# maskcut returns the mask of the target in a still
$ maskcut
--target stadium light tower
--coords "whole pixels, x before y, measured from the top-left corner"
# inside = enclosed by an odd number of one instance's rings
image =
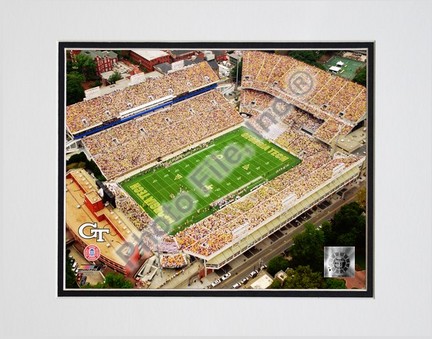
[[[334,153],[335,153],[337,144],[339,140],[340,135],[342,127],[342,125],[339,125],[338,128],[338,132],[336,138],[333,139],[336,140],[332,142],[331,149],[331,157],[333,157]]]
[[[238,60],[237,59],[236,68],[236,76],[235,91],[237,91],[238,85],[238,81],[239,65],[240,63],[242,58],[240,56]]]

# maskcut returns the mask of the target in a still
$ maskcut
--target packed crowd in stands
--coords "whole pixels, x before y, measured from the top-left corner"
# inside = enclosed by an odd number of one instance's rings
[[[211,91],[175,105],[165,110],[156,112],[150,115],[138,118],[87,137],[82,140],[84,144],[101,170],[107,178],[114,178],[154,161],[160,157],[168,155],[241,123],[243,119],[232,107],[218,91]]]
[[[276,112],[289,112],[283,119],[284,123],[290,126],[294,129],[300,128],[305,130],[325,143],[330,144],[339,135],[346,135],[352,130],[353,126],[345,123],[341,117],[336,118],[322,114],[313,114],[291,105],[290,110],[285,107],[276,107]],[[262,134],[262,125],[266,127],[274,123],[269,119],[260,119],[259,125],[255,120],[260,116],[257,114],[270,109],[274,110],[273,105],[283,105],[284,101],[275,98],[268,94],[263,93],[259,91],[247,89],[241,97],[241,111],[250,113],[255,112],[252,118],[248,123]],[[252,103],[260,102],[260,106],[254,109]],[[348,110],[343,116],[350,115],[352,111]],[[259,100],[259,98],[265,98],[265,100]],[[354,101],[356,104],[358,101]]]
[[[249,232],[283,209],[283,200],[292,193],[296,198],[300,198],[327,181],[332,178],[334,168],[341,164],[348,166],[359,159],[354,156],[338,159],[331,159],[328,146],[316,140],[301,129],[306,130],[312,134],[322,135],[326,130],[323,126],[328,128],[330,132],[327,141],[340,131],[348,133],[351,127],[339,123],[334,119],[328,118],[324,121],[300,109],[292,108],[284,119],[287,130],[275,141],[287,150],[303,159],[302,163],[265,184],[243,198],[234,202],[203,220],[176,234],[175,237],[180,248],[195,253],[205,256],[209,256],[231,244],[234,239],[234,230],[245,224]],[[253,90],[247,90],[242,96],[241,104],[248,109],[258,103],[257,112],[261,112],[272,106],[272,96]]]
[[[355,156],[351,156],[335,159],[331,159],[328,151],[322,151],[309,156],[299,165],[263,185],[256,190],[205,219],[180,232],[175,235],[178,244],[181,249],[204,256],[209,256],[231,244],[234,239],[233,231],[241,225],[247,226],[249,233],[275,214],[284,210],[283,202],[285,198],[292,194],[298,199],[325,183],[332,178],[333,170],[341,164],[347,167],[360,159]]]
[[[302,159],[315,153],[320,152],[327,149],[324,145],[317,141],[313,138],[297,130],[288,130],[283,133],[276,139],[276,143],[289,152],[293,154]]]
[[[312,114],[318,119],[325,121],[332,119],[327,125],[323,125],[319,134],[324,142],[330,142],[334,137],[335,125],[342,125],[342,130],[351,130],[355,125],[366,113],[367,106],[366,95],[366,89],[362,86],[338,76],[333,75],[318,68],[308,65],[288,56],[284,56],[258,51],[246,51],[243,56],[242,87],[246,89],[241,101],[245,109],[252,110],[249,104],[251,93],[247,89],[253,89],[270,94],[296,106]],[[295,87],[291,82],[291,76],[299,72],[306,72],[310,77],[302,77],[311,83],[311,89],[300,96],[295,91]],[[336,126],[336,133],[340,128]],[[323,131],[328,127],[329,131]]]
[[[253,90],[246,89],[241,91],[240,100],[240,112],[250,113],[255,116],[270,107],[274,99],[274,97],[266,93]]]
[[[176,95],[216,82],[219,78],[213,71],[207,62],[202,62],[186,68],[160,78],[150,78],[143,82],[90,100],[84,101],[66,107],[66,125],[71,133],[75,133],[120,116],[120,113],[162,98],[171,95]]]
[[[128,218],[132,222],[136,228],[142,232],[140,237],[148,248],[150,250],[154,252],[169,253],[178,253],[178,246],[176,242],[176,239],[168,235],[157,225],[153,223],[151,217],[128,195],[115,183],[108,183],[106,184],[115,197],[116,205]]]
[[[253,114],[252,122],[260,113],[273,106],[275,97],[279,98],[278,104],[290,103],[295,106],[283,120],[286,130],[276,139],[276,143],[302,159],[299,165],[260,186],[249,194],[223,207],[211,215],[172,236],[168,235],[158,227],[147,227],[152,219],[140,207],[115,184],[112,189],[116,196],[116,203],[142,232],[145,243],[153,251],[164,253],[161,258],[161,266],[167,268],[177,268],[185,266],[185,257],[179,250],[204,256],[209,256],[233,244],[240,229],[247,228],[247,235],[285,209],[284,200],[290,196],[300,199],[331,180],[335,169],[342,165],[348,167],[360,159],[354,155],[331,158],[328,146],[314,138],[320,139],[329,145],[337,135],[347,135],[366,110],[366,90],[362,87],[291,58],[262,52],[246,51],[244,55],[242,86],[247,89],[241,90],[240,111]],[[147,164],[236,125],[242,122],[241,118],[219,92],[212,91],[155,113],[109,129],[92,136],[84,138],[83,142],[106,177],[114,178]],[[294,95],[288,82],[289,76],[300,71],[308,72],[315,79],[313,88],[308,95],[300,98]],[[188,76],[175,78],[181,83],[195,86],[198,82],[190,82]],[[119,101],[130,100],[133,105],[138,105],[133,95],[128,95],[127,99],[120,97]],[[112,105],[119,111],[125,107],[117,103]],[[162,89],[160,85],[155,91],[155,99]]]
[[[339,122],[340,121],[334,120],[336,119],[329,118],[324,122],[314,135],[317,138],[329,144],[339,135],[347,135],[352,129],[351,127]]]
[[[303,129],[313,134],[319,129],[323,122],[322,120],[316,118],[312,115],[306,112],[296,108],[290,110],[288,115],[284,117],[284,122],[293,129]]]
[[[313,136],[323,141],[328,144],[339,134],[345,135],[349,133],[352,128],[330,117],[325,121],[317,118],[313,115],[292,105],[288,110],[284,107],[276,108],[278,112],[289,112],[283,117],[283,121],[287,128],[276,140],[278,144],[292,153],[302,158],[306,155],[309,155],[326,149],[326,147],[312,137]],[[260,102],[258,110],[260,113],[268,109],[272,108],[272,105],[283,104],[283,101],[276,99],[268,94],[253,90],[243,90],[241,104],[245,111],[253,105],[251,103]],[[248,123],[254,128],[264,135],[263,126],[268,129],[274,122],[270,119],[261,119],[259,124],[256,121],[258,114],[250,119]],[[304,133],[304,130],[310,134]]]
[[[344,157],[331,160],[328,150],[321,150],[307,156],[299,165],[261,186],[246,196],[234,202],[173,236],[166,235],[160,228],[148,228],[150,217],[129,197],[114,183],[109,186],[116,196],[116,203],[142,232],[142,236],[145,243],[152,251],[164,253],[176,253],[180,250],[184,250],[204,256],[208,256],[230,245],[234,239],[233,231],[243,224],[247,227],[249,233],[275,214],[283,210],[283,200],[293,193],[298,199],[332,178],[333,169],[342,164],[348,166],[359,159],[354,156]],[[164,267],[176,268],[182,266],[175,266],[171,258]]]
[[[107,186],[112,193],[114,194],[115,198],[116,205],[128,218],[134,225],[137,229],[141,230],[148,226],[152,220],[144,210],[138,206],[136,202],[128,195],[115,183],[107,183]]]
[[[187,261],[185,255],[180,253],[176,253],[178,254],[168,255],[161,255],[160,260],[160,264],[162,268],[179,268],[183,267],[187,265]]]
[[[164,233],[163,235],[159,237],[159,241],[157,246],[157,250],[162,253],[177,253],[178,251],[178,246],[176,242],[176,239]]]

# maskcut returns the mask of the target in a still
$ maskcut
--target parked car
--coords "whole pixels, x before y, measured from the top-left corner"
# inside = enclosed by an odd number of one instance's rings
[[[229,272],[225,274],[221,277],[222,282],[223,281],[227,279],[231,276],[231,273]]]
[[[222,280],[218,279],[214,281],[211,285],[211,287],[214,287],[218,285],[221,281]]]
[[[256,271],[252,271],[249,275],[250,278],[253,278],[257,276],[258,274],[258,272]]]
[[[239,283],[237,283],[233,285],[232,288],[237,289],[242,285]]]

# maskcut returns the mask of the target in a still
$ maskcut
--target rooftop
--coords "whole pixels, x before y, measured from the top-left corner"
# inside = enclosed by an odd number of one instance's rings
[[[273,280],[268,274],[264,274],[249,286],[251,287],[249,288],[256,289],[266,289],[272,284]]]
[[[104,50],[106,51],[92,50],[82,50],[80,54],[83,54],[91,56],[93,59],[97,57],[95,56],[98,56],[102,58],[107,57],[112,59],[113,58],[117,58],[117,53],[110,51]]]
[[[97,187],[93,178],[83,169],[70,171],[70,176],[66,180],[66,222],[68,229],[76,235],[78,235],[78,229],[83,223],[90,222],[97,222],[97,228],[109,229],[109,233],[104,235],[105,242],[97,242],[95,238],[81,240],[87,245],[91,244],[99,246],[101,253],[104,257],[121,265],[127,264],[117,251],[120,250],[126,239],[132,243],[132,233],[136,230],[125,215],[118,209],[108,206],[95,213],[89,210],[84,203],[84,197],[87,196],[91,201],[100,200],[100,198],[96,191]]]
[[[165,52],[160,50],[156,50],[140,49],[133,49],[131,51],[144,58],[147,60],[153,60],[161,57],[168,56],[168,53]]]
[[[187,54],[194,52],[194,50],[172,50],[169,52],[173,55],[177,55],[175,56]]]
[[[362,146],[366,143],[367,132],[364,128],[360,128],[345,136],[339,137],[337,144],[337,146],[346,151],[350,153],[353,152]]]

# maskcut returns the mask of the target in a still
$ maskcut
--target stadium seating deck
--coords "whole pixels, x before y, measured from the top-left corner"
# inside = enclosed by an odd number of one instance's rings
[[[163,77],[154,79],[150,78],[139,84],[130,86],[122,90],[113,92],[93,99],[67,106],[66,111],[66,125],[69,131],[73,134],[119,117],[122,112],[138,107],[165,97],[178,95],[215,82],[219,80],[207,62],[202,62]]]

